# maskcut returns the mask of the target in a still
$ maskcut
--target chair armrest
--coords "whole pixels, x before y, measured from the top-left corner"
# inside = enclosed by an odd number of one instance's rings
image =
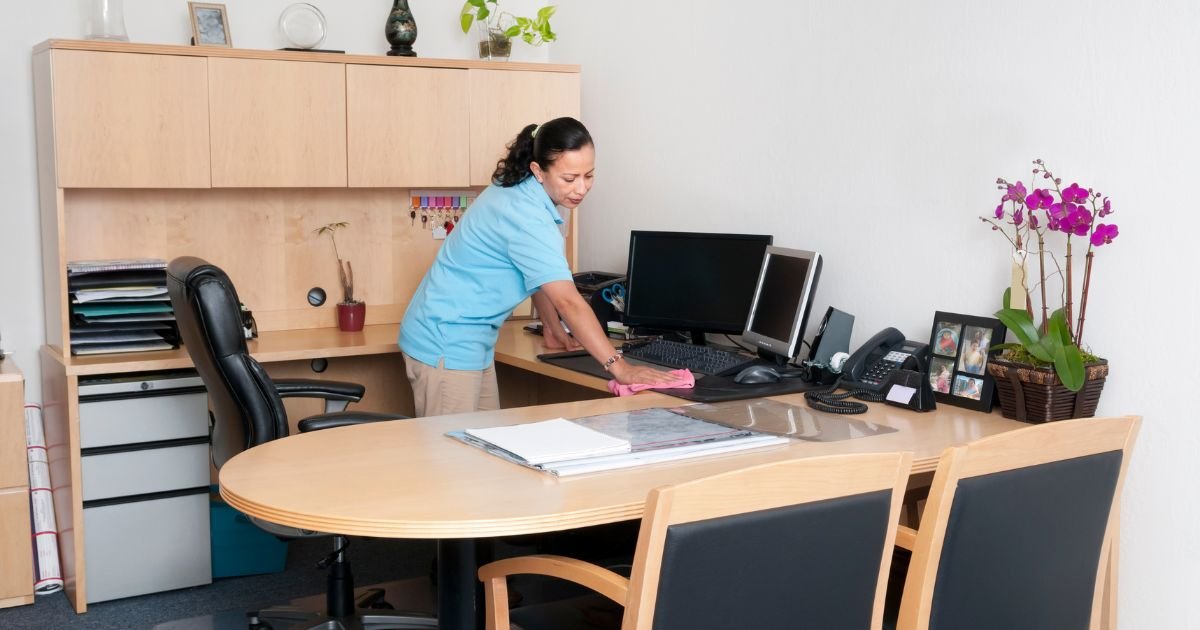
[[[409,417],[396,414],[388,414],[363,411],[346,411],[344,412],[328,413],[310,417],[300,421],[298,425],[299,432],[304,433],[333,428],[376,422],[404,419]]]
[[[533,555],[505,559],[489,563],[479,568],[479,577],[481,581],[502,580],[511,575],[524,574],[533,574],[554,577],[576,583],[595,591],[619,604],[624,605],[629,587],[629,579],[603,567],[572,558],[553,555]]]
[[[894,545],[912,552],[915,545],[917,531],[911,528],[904,526],[898,526]]]
[[[281,398],[294,397],[321,398],[327,400],[358,402],[365,393],[365,386],[355,383],[309,379],[279,379],[273,381],[277,392]]]

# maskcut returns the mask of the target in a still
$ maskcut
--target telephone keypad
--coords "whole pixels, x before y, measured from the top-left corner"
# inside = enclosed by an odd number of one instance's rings
[[[867,371],[860,380],[873,385],[878,385],[884,382],[890,374],[901,366],[911,355],[908,353],[896,351],[891,351]]]

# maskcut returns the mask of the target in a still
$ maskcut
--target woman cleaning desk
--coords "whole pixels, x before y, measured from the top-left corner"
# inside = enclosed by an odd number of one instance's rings
[[[524,127],[509,146],[507,156],[498,162],[491,186],[484,190],[446,240],[411,301],[402,322],[398,342],[404,354],[407,376],[412,386],[416,416],[430,416],[500,408],[494,365],[494,352],[499,329],[515,307],[531,296],[541,319],[548,348],[584,348],[621,384],[661,384],[671,380],[666,372],[625,363],[604,332],[588,304],[577,294],[564,251],[564,240],[558,226],[563,222],[556,206],[574,209],[581,204],[593,184],[595,153],[591,135],[578,120],[566,117]],[[561,329],[560,318],[572,329],[574,340]]]

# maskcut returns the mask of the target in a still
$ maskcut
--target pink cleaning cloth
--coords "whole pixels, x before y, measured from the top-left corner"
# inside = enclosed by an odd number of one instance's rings
[[[641,391],[651,389],[683,388],[688,389],[693,388],[695,384],[695,379],[692,373],[686,369],[677,369],[667,373],[674,378],[666,383],[660,384],[643,384],[637,383],[630,385],[623,385],[614,380],[608,381],[608,389],[617,396],[629,396]]]

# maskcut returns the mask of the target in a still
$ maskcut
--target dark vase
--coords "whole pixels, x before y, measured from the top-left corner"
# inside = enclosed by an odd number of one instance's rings
[[[1012,362],[998,357],[990,359],[987,367],[988,373],[993,376],[1004,417],[1031,423],[1037,423],[1094,416],[1109,369],[1107,360],[1101,359],[1096,362],[1085,365],[1085,383],[1079,392],[1073,392],[1064,386],[1052,367],[1040,367]]]
[[[338,326],[341,331],[348,332],[354,332],[361,331],[365,322],[365,302],[359,302],[347,303],[343,302],[336,305]]]
[[[391,48],[386,54],[390,56],[406,56],[413,57],[418,56],[412,47],[417,37],[417,26],[414,18],[409,8],[407,0],[394,0],[393,6],[386,23],[385,30],[386,39],[391,44]]]

